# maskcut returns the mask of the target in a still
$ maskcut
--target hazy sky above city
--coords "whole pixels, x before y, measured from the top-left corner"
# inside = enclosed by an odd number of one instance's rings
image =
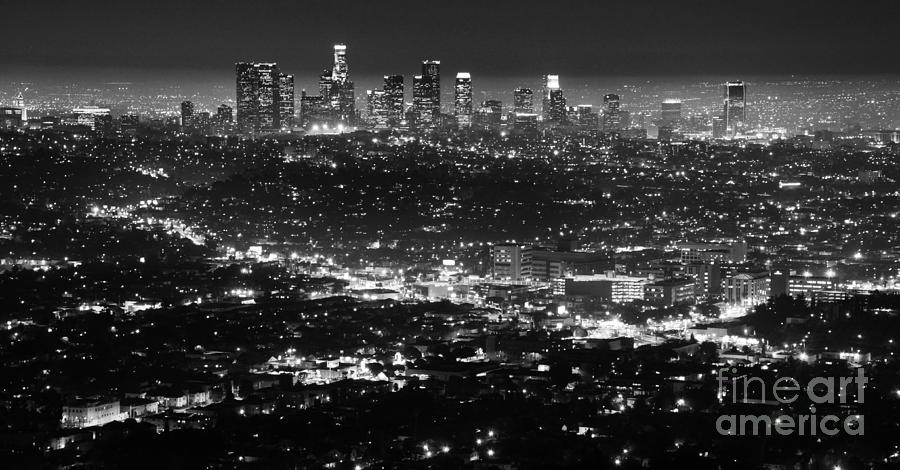
[[[900,73],[900,63],[892,59],[900,43],[895,24],[900,5],[896,0],[864,0],[850,3],[827,0],[730,1],[726,0],[659,1],[477,0],[252,1],[8,0],[3,2],[5,46],[0,49],[0,70],[18,76],[31,70],[57,68],[140,70],[159,77],[173,72],[220,75],[232,73],[235,60],[278,61],[285,72],[313,76],[331,63],[330,45],[339,41],[349,45],[351,75],[412,74],[419,60],[428,56],[442,60],[446,72],[465,70],[484,75],[537,75],[551,71],[569,75],[840,74]]]

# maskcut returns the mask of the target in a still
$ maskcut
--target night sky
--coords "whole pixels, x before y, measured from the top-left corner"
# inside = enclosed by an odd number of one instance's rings
[[[900,1],[779,0],[775,1],[639,1],[610,2],[597,0],[359,1],[141,1],[6,0],[2,2],[4,40],[0,52],[0,73],[38,67],[127,68],[159,73],[186,69],[198,73],[228,73],[237,59],[279,61],[283,70],[299,75],[314,74],[330,63],[330,44],[344,41],[350,48],[351,74],[411,73],[420,59],[430,56],[442,60],[448,70],[467,70],[487,76],[537,75],[551,70],[562,74],[599,76],[632,75],[767,74],[859,74],[900,72],[900,61],[896,60],[900,37],[896,25]]]

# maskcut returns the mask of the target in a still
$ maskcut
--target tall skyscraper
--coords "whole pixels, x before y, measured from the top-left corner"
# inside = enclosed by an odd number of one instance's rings
[[[535,112],[534,105],[533,89],[522,87],[514,89],[514,113],[519,114],[532,114]]]
[[[367,90],[367,117],[369,125],[377,129],[385,129],[389,128],[390,112],[388,98],[384,90]]]
[[[332,73],[332,78],[335,83],[342,83],[348,81],[347,47],[343,44],[336,44],[334,47],[334,61]]]
[[[724,111],[726,132],[732,136],[744,129],[746,124],[746,85],[741,81],[734,81],[725,83],[724,98]]]
[[[285,132],[290,132],[294,125],[295,106],[294,83],[294,79],[293,75],[279,74],[278,83],[279,102],[278,100],[279,122],[281,130]]]
[[[388,118],[392,125],[397,125],[403,119],[404,109],[404,79],[402,75],[385,75],[383,89],[385,96],[385,104],[388,111]]]
[[[498,100],[488,100],[483,101],[475,117],[475,126],[483,130],[494,131],[499,131],[502,123],[502,102]]]
[[[334,47],[334,61],[331,76],[331,88],[329,91],[329,95],[332,108],[336,114],[335,118],[344,123],[351,123],[355,117],[355,94],[353,82],[349,80],[349,69],[347,55],[347,46],[343,44],[336,44]]]
[[[462,72],[456,74],[455,91],[455,114],[459,128],[470,127],[472,123],[473,103],[473,97],[472,82],[470,73]]]
[[[289,110],[293,114],[293,76],[280,74],[277,63],[256,63],[240,62],[236,64],[237,118],[238,128],[244,133],[277,132],[282,130],[281,118],[283,113]],[[281,105],[284,98],[284,106]]]
[[[238,129],[242,132],[248,133],[258,131],[256,123],[256,114],[258,106],[258,101],[256,95],[256,75],[253,63],[243,62],[236,63],[236,85],[237,95],[236,100]]]
[[[666,127],[674,130],[680,126],[682,109],[682,102],[678,99],[665,99],[661,105],[661,116],[659,122],[659,127]]]
[[[183,129],[190,129],[194,128],[195,124],[195,120],[194,105],[191,101],[183,101],[181,104],[181,125]]]
[[[566,100],[560,85],[559,75],[549,74],[544,76],[543,98],[542,111],[545,122],[563,123],[566,119]]]
[[[440,114],[441,105],[440,94],[440,61],[432,60],[424,60],[422,63],[422,74],[414,77],[413,86],[413,105],[417,118],[417,125],[424,129],[432,129],[436,127]]]
[[[607,131],[618,130],[622,128],[622,124],[620,116],[620,99],[618,94],[605,94],[604,99],[603,121],[602,124],[603,130]]]
[[[260,63],[255,65],[257,77],[257,98],[258,102],[257,117],[260,132],[273,132],[280,129],[279,114],[279,102],[280,98],[279,85],[279,71],[276,63]]]

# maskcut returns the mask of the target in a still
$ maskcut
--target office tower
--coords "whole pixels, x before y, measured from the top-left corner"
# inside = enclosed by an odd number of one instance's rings
[[[237,90],[237,121],[239,129],[244,133],[276,132],[281,131],[282,97],[291,97],[289,103],[285,103],[285,107],[293,108],[293,77],[288,75],[282,76],[276,63],[256,63],[238,62],[236,66]]]
[[[559,75],[553,74],[549,74],[543,76],[542,99],[542,108],[541,112],[544,120],[548,121],[552,120],[551,115],[551,106],[550,99],[551,91],[558,90],[560,89],[559,79]]]
[[[456,75],[455,90],[455,114],[458,126],[461,128],[470,127],[472,123],[473,103],[473,98],[472,83],[470,73],[461,72]]]
[[[388,118],[392,125],[397,125],[403,119],[404,109],[404,79],[402,75],[385,75],[383,90],[385,94],[385,105],[388,111]]]
[[[293,75],[279,74],[278,92],[279,94],[278,109],[280,129],[285,132],[290,132],[294,124],[295,103],[294,88],[294,79]]]
[[[508,244],[500,244],[492,246],[491,257],[492,276],[496,279],[514,281],[525,281],[530,279],[532,275],[532,265],[533,251],[532,246],[528,245]]]
[[[216,114],[216,121],[223,123],[229,123],[233,122],[233,111],[231,107],[225,104],[221,104],[217,109]]]
[[[355,95],[353,82],[349,80],[349,72],[347,56],[347,46],[343,44],[336,44],[334,47],[334,61],[331,76],[331,87],[328,94],[323,93],[323,96],[328,96],[336,119],[344,123],[351,123],[355,117]]]
[[[542,113],[545,122],[563,123],[566,119],[566,102],[563,91],[560,87],[559,75],[549,74],[544,77]]]
[[[199,133],[204,135],[208,135],[210,131],[211,125],[211,119],[210,112],[204,112],[195,113],[193,121],[193,127],[195,131]]]
[[[711,129],[713,138],[723,138],[726,134],[726,125],[725,118],[721,116],[713,116],[711,120]]]
[[[675,99],[665,99],[661,105],[661,115],[659,123],[659,127],[666,127],[674,130],[680,126],[682,105],[681,100]]]
[[[181,125],[183,129],[190,129],[194,128],[195,124],[194,106],[191,101],[183,101],[181,104]]]
[[[487,100],[482,102],[477,114],[475,116],[475,126],[483,130],[499,131],[502,123],[502,102],[498,100]]]
[[[237,95],[236,99],[237,115],[237,122],[239,130],[246,133],[256,131],[256,111],[258,106],[255,89],[256,77],[253,63],[240,62],[236,64],[236,85]]]
[[[386,129],[390,127],[390,120],[391,112],[390,112],[388,96],[384,90],[369,90],[367,93],[367,117],[369,125],[376,129]]]
[[[432,60],[424,60],[422,63],[422,74],[414,77],[413,86],[413,105],[417,120],[417,125],[424,129],[431,129],[435,128],[439,119],[441,106],[440,99],[440,61]]]
[[[334,62],[333,66],[332,77],[335,83],[342,83],[347,81],[348,77],[347,48],[345,44],[336,44],[334,47]]]
[[[533,92],[530,88],[521,87],[514,89],[514,113],[521,114],[533,114],[535,110],[534,107]]]
[[[233,111],[231,107],[225,104],[222,104],[217,108],[216,113],[213,119],[213,126],[215,133],[222,135],[231,133],[233,130]]]
[[[608,131],[618,130],[623,127],[620,116],[620,99],[618,94],[606,94],[604,98],[603,125],[603,130]]]
[[[741,81],[734,81],[725,83],[724,112],[726,131],[729,135],[734,135],[743,130],[746,124],[745,104],[746,94],[746,85]]]
[[[584,129],[596,129],[599,124],[598,114],[593,111],[593,105],[582,104],[571,108],[569,114],[569,122],[574,124]]]
[[[279,101],[280,97],[279,86],[279,73],[277,63],[260,63],[255,65],[257,83],[256,88],[258,106],[257,111],[257,117],[258,127],[260,132],[273,132],[280,129],[279,114]]]
[[[333,78],[333,71],[325,69],[320,76],[319,83],[319,93],[322,98],[330,103],[334,92],[335,86]]]
[[[330,102],[326,101],[326,97],[321,94],[317,96],[312,95],[308,95],[302,90],[300,102],[300,126],[307,129],[328,123],[332,115],[330,108]]]

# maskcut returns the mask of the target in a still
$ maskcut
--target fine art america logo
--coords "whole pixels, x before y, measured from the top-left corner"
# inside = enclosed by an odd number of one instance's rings
[[[724,368],[718,371],[718,393],[722,404],[759,404],[774,405],[780,409],[789,408],[804,410],[800,413],[746,414],[723,414],[716,421],[716,429],[722,435],[752,436],[767,435],[833,436],[843,432],[848,435],[860,436],[864,434],[864,416],[857,414],[817,414],[816,404],[823,409],[833,410],[846,409],[865,402],[865,386],[868,381],[862,368],[858,368],[856,376],[814,377],[802,384],[794,377],[780,377],[767,384],[763,378],[736,374],[737,369]]]

